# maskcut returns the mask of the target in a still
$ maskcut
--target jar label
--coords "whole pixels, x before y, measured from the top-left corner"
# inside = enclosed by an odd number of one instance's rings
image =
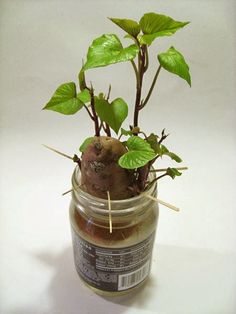
[[[154,233],[145,240],[135,245],[123,248],[109,248],[97,246],[86,241],[77,234],[72,227],[72,234],[75,264],[76,270],[86,283],[94,287],[104,291],[120,291],[129,289],[135,287],[147,277],[150,271],[152,250],[154,241]]]

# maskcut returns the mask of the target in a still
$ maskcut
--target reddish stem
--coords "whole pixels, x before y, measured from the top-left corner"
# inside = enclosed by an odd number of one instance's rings
[[[93,115],[95,127],[95,136],[98,136],[99,138],[100,134],[99,123],[97,114],[95,110],[95,106],[94,93],[93,87],[92,86],[90,90],[91,100],[91,107]]]
[[[134,118],[133,127],[139,126],[138,125],[138,117],[140,108],[141,98],[142,87],[143,79],[144,72],[146,71],[145,66],[145,49],[143,45],[140,49],[138,57],[138,74],[136,90],[136,98],[135,103]]]

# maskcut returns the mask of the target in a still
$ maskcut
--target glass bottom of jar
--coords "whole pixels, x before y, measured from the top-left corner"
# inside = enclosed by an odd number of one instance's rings
[[[83,284],[95,293],[101,296],[106,297],[112,297],[123,296],[132,293],[139,292],[137,291],[143,288],[143,287],[147,282],[149,278],[149,276],[147,276],[144,280],[134,287],[126,290],[118,291],[110,291],[102,290],[88,284],[80,275],[77,270],[76,270],[79,277]]]

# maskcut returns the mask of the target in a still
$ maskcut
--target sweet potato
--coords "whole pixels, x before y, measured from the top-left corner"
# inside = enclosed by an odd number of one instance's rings
[[[118,159],[127,151],[123,144],[118,140],[111,137],[102,136],[98,137],[94,137],[94,139],[87,147],[82,155],[81,164],[81,188],[91,195],[101,198],[107,199],[107,191],[109,191],[111,199],[115,200],[128,198],[132,197],[134,193],[130,187],[132,186],[133,178],[133,172],[123,168],[118,165]]]

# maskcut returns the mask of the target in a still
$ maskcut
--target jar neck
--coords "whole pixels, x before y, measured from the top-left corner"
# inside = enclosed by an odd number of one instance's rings
[[[80,183],[81,173],[79,167],[77,166],[74,171],[72,178],[72,197],[74,204],[78,210],[83,212],[87,216],[105,220],[109,219],[109,204],[108,200],[95,197],[87,193],[80,188]],[[119,200],[110,200],[110,206],[112,213],[112,217],[113,221],[119,221],[122,219],[130,218],[135,215],[144,216],[148,208],[152,206],[154,201],[148,196],[156,196],[157,192],[157,185],[155,182],[148,190],[144,192],[139,195],[132,198]],[[149,175],[149,180],[152,181],[155,177],[155,173],[151,172]]]

